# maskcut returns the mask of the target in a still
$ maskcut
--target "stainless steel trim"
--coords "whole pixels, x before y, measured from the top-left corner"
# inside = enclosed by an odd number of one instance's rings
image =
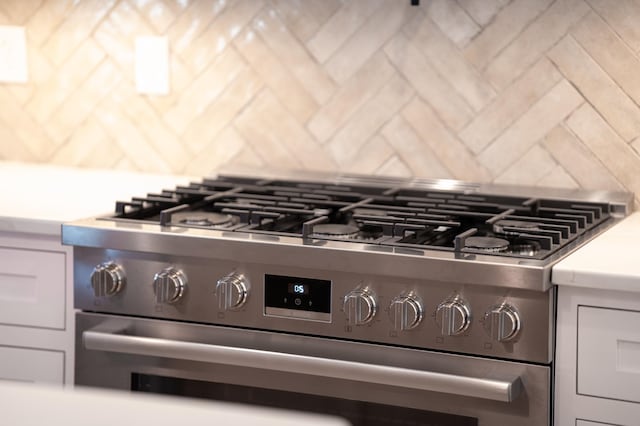
[[[86,349],[102,351],[214,363],[326,377],[401,387],[407,389],[417,389],[505,402],[511,402],[517,399],[522,389],[522,382],[519,376],[508,381],[487,379],[387,366],[270,351],[188,342],[166,339],[126,335],[88,330],[82,333],[83,344]]]
[[[265,307],[265,315],[270,316],[299,319],[316,321],[327,322],[331,322],[331,314],[329,313],[317,312],[291,309],[270,307]]]

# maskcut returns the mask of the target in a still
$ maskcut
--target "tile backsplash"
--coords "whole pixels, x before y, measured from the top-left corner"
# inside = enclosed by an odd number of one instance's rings
[[[196,175],[208,174],[227,164],[263,168],[287,168],[443,178],[564,187],[640,191],[640,2],[626,0],[423,0],[415,7],[408,0],[1,0],[0,25],[23,26],[26,30],[30,81],[25,84],[0,84],[0,159]],[[170,50],[170,94],[164,97],[138,94],[135,85],[135,39],[141,36],[167,36]]]

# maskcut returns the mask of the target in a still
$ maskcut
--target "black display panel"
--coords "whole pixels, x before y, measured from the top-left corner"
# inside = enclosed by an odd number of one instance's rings
[[[265,308],[272,308],[296,311],[315,312],[329,314],[331,313],[331,281],[326,280],[265,274]],[[298,316],[294,314],[290,316]]]

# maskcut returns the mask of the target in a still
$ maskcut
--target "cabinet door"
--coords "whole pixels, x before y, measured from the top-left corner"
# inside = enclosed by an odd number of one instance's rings
[[[625,310],[580,306],[578,310],[578,329],[577,386],[579,394],[636,403],[640,403],[640,327],[640,312]]]
[[[59,252],[9,248],[0,248],[0,324],[11,325],[18,325],[56,329],[65,329],[65,253]]]
[[[64,353],[59,351],[52,351],[35,349],[0,346],[0,380],[40,383],[49,383],[62,384],[64,375]]]

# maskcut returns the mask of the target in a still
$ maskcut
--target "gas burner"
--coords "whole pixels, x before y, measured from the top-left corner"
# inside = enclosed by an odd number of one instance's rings
[[[359,230],[357,226],[348,224],[319,224],[314,226],[313,233],[318,236],[335,238],[344,239],[355,238],[359,235]]]
[[[534,222],[530,222],[517,220],[505,219],[501,219],[493,224],[493,231],[500,234],[507,235],[517,235],[522,232],[527,231],[534,231],[539,230],[538,223]],[[513,229],[513,230],[506,228],[517,228],[517,230]]]
[[[230,225],[233,221],[233,216],[227,214],[223,214],[212,212],[190,211],[178,212],[172,214],[171,219],[171,223],[175,225],[180,224],[190,226],[210,227],[225,226]]]
[[[473,236],[466,238],[464,244],[466,248],[481,250],[490,253],[495,253],[504,252],[508,250],[509,246],[509,241],[504,239],[500,238],[485,236]]]
[[[534,241],[517,241],[510,245],[509,252],[510,254],[514,254],[522,256],[534,256],[541,250],[540,244]]]
[[[374,240],[379,238],[384,235],[384,231],[382,226],[370,224],[364,224],[360,227],[359,238],[367,240]]]

